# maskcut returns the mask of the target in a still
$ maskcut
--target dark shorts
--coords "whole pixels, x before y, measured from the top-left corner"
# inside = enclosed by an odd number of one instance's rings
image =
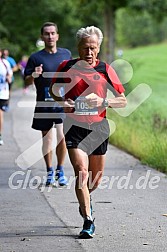
[[[52,128],[54,124],[59,124],[63,123],[64,120],[66,116],[62,108],[56,113],[54,113],[48,110],[50,112],[41,113],[37,113],[37,111],[35,111],[33,120],[32,124],[32,128],[37,130],[44,131],[48,131]]]
[[[33,118],[32,127],[33,129],[43,131],[48,131],[52,128],[54,124],[59,124],[63,123],[63,120],[61,119],[41,119]]]
[[[6,112],[7,110],[8,112],[8,100],[6,100],[0,99],[0,108],[1,110]]]
[[[102,122],[98,123],[94,123],[90,125],[86,123],[79,123],[75,121],[68,118],[64,120],[64,130],[65,138],[67,149],[78,148],[82,150],[88,154],[88,155],[92,154],[93,155],[103,155],[106,153],[108,144],[109,135],[110,131],[108,122],[105,118]]]

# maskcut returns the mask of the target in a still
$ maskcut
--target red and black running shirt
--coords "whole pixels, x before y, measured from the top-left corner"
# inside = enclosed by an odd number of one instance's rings
[[[65,100],[69,98],[75,101],[79,97],[86,96],[92,93],[96,94],[102,98],[106,98],[108,89],[115,95],[117,93],[122,94],[125,90],[118,77],[114,69],[108,64],[98,60],[95,67],[90,66],[87,62],[79,59],[74,59],[72,60],[66,60],[62,62],[56,72],[55,76],[52,80],[52,85],[63,86],[64,88],[64,96]],[[78,115],[74,113],[67,114],[75,120],[81,122],[85,122],[89,123],[98,122],[102,121],[106,114],[106,110],[102,107],[98,107],[98,115]]]

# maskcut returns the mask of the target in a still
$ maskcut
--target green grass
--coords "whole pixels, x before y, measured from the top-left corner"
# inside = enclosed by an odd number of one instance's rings
[[[121,117],[115,111],[108,110],[108,117],[116,123],[116,131],[110,137],[110,142],[115,145],[140,159],[142,163],[147,164],[163,172],[167,173],[167,76],[166,72],[167,66],[167,44],[162,44],[158,45],[154,45],[132,49],[125,49],[124,52],[123,59],[127,60],[133,67],[133,76],[129,84],[125,86],[126,90],[125,94],[127,94],[136,87],[139,83],[147,83],[152,90],[152,95],[138,108],[130,115],[127,117]]]

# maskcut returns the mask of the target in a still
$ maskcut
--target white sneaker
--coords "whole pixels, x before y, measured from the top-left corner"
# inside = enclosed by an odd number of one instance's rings
[[[0,145],[3,145],[4,143],[2,139],[0,139]]]

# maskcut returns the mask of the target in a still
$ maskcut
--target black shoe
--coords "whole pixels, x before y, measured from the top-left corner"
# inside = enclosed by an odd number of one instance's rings
[[[84,222],[83,228],[81,232],[80,233],[78,238],[83,239],[88,239],[93,238],[94,233],[95,229],[94,220],[93,221],[86,219]]]

